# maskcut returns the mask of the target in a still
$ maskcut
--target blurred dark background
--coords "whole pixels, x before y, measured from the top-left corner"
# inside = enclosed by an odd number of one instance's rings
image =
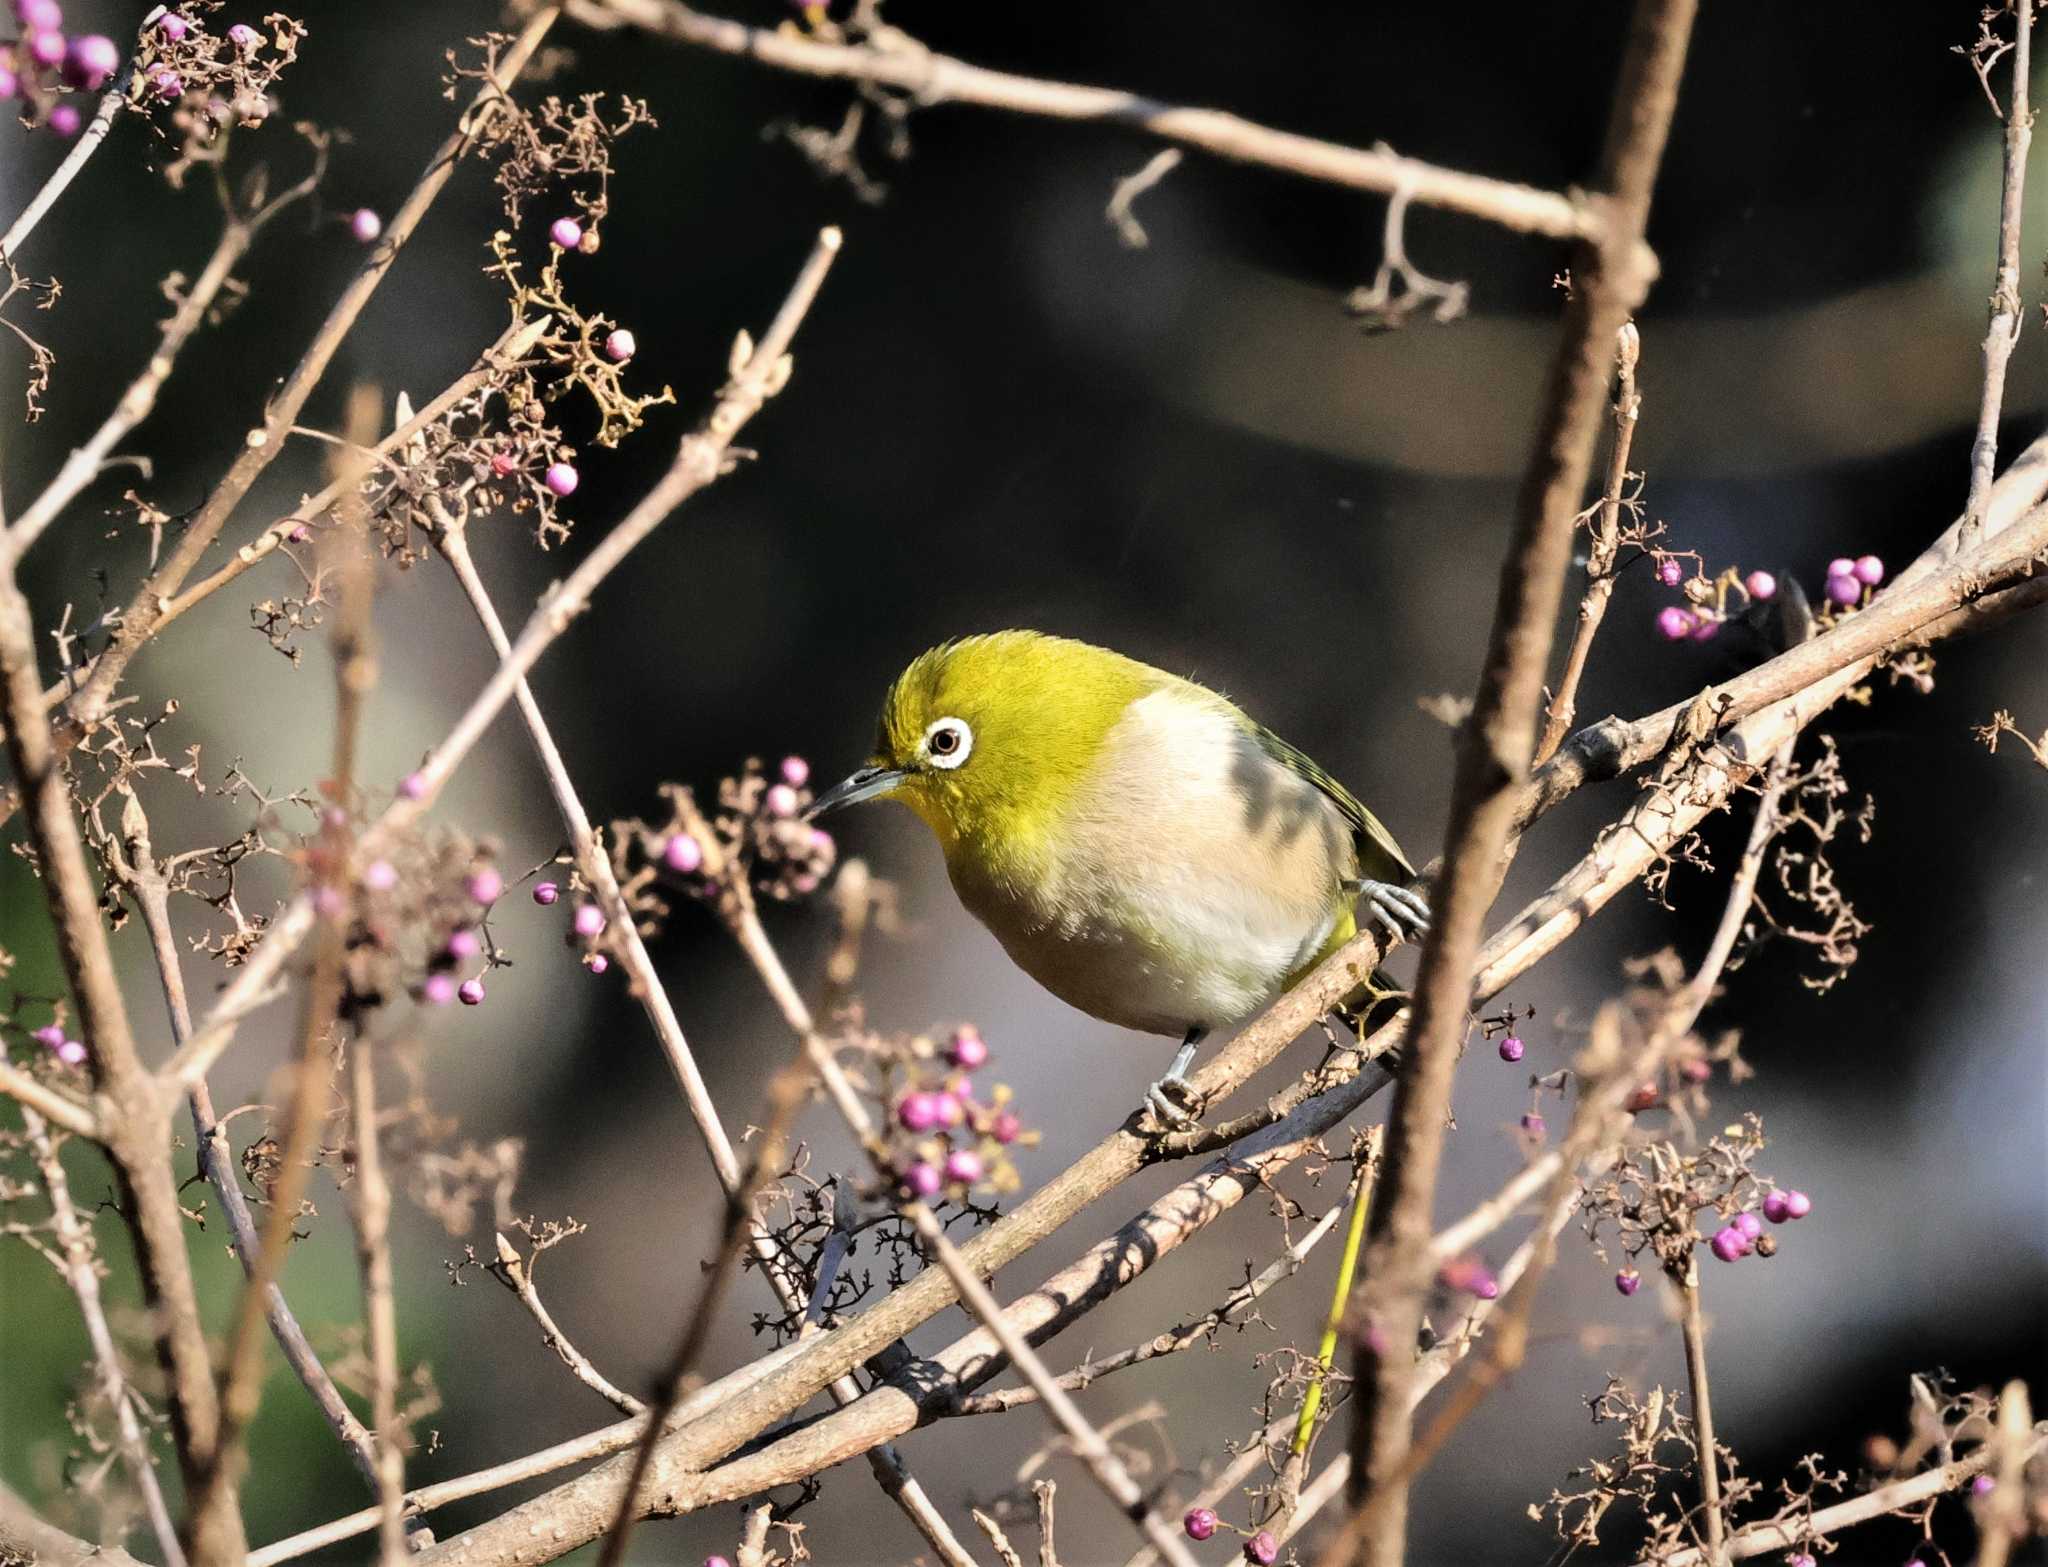
[[[475,533],[483,569],[510,621],[650,484],[717,385],[734,331],[763,328],[821,223],[844,225],[847,247],[798,343],[796,378],[744,438],[761,455],[658,533],[541,666],[535,684],[595,817],[653,813],[662,780],[709,788],[748,755],[804,754],[831,776],[863,756],[881,689],[912,653],[949,634],[1019,624],[1091,638],[1222,687],[1353,785],[1421,859],[1440,843],[1449,737],[1417,699],[1473,686],[1511,497],[1559,313],[1560,248],[1426,211],[1407,226],[1416,264],[1473,286],[1469,320],[1369,337],[1341,309],[1378,263],[1380,201],[1194,155],[1137,206],[1152,246],[1125,250],[1101,215],[1112,184],[1154,151],[1138,135],[950,107],[914,114],[906,163],[861,146],[887,200],[866,205],[764,129],[839,122],[850,91],[623,34],[563,28],[565,90],[644,95],[661,124],[621,142],[603,251],[569,263],[577,297],[636,331],[638,382],[674,384],[681,404],[616,453],[587,453],[572,542],[550,557],[513,520]],[[1869,706],[1831,714],[1852,783],[1876,801],[1875,839],[1836,850],[1842,886],[1874,928],[1848,980],[1823,997],[1804,988],[1805,954],[1781,943],[1737,973],[1709,1023],[1739,1030],[1759,1075],[1715,1106],[1765,1116],[1767,1170],[1817,1201],[1779,1257],[1710,1276],[1721,1434],[1768,1484],[1813,1450],[1853,1469],[1870,1432],[1903,1430],[1907,1373],[1944,1368],[1967,1385],[2042,1375],[2048,1283],[2048,775],[1969,736],[1999,706],[2048,726],[2048,619],[1942,649],[1931,697],[1880,683]],[[1830,556],[1873,552],[1900,566],[1961,509],[1996,225],[2000,130],[1964,60],[1975,4],[1878,9],[1708,6],[1700,25],[1651,230],[1664,272],[1644,313],[1637,468],[1676,548],[1817,583]],[[1556,189],[1591,175],[1626,8],[1577,2],[1448,20],[1435,8],[1337,5],[968,7],[898,0],[889,18],[935,47],[994,67],[1123,87]],[[520,1210],[590,1223],[540,1274],[564,1330],[623,1386],[645,1388],[665,1357],[719,1223],[715,1182],[636,1006],[557,944],[562,915],[515,900],[500,929],[518,959],[481,1008],[435,1019],[433,1090],[473,1137],[526,1140]],[[145,491],[174,513],[196,506],[360,259],[341,215],[396,206],[449,126],[439,57],[495,20],[490,6],[317,3],[284,109],[347,130],[321,221],[286,220],[249,262],[249,301],[187,350],[163,405],[131,442],[157,465]],[[978,1019],[1044,1141],[1022,1164],[1035,1185],[1109,1130],[1160,1068],[1167,1042],[1119,1036],[1033,989],[954,903],[927,835],[903,812],[850,817],[841,840],[901,886],[917,939],[874,948],[864,990],[880,1027]],[[1550,1547],[1523,1509],[1610,1443],[1583,1409],[1607,1376],[1682,1382],[1678,1337],[1654,1289],[1622,1302],[1596,1258],[1566,1246],[1529,1357],[1422,1483],[1415,1562],[1538,1561]],[[5,492],[22,505],[144,362],[164,273],[201,265],[215,226],[208,195],[165,190],[139,124],[123,124],[22,258],[66,293],[33,327],[61,356],[41,424],[0,423]],[[461,1240],[405,1209],[399,1235],[403,1352],[431,1362],[446,1403],[409,1481],[456,1475],[608,1422],[497,1285],[446,1286]],[[176,627],[136,663],[131,691],[183,701],[175,736],[280,793],[322,775],[329,739],[325,650],[295,671],[247,628],[247,605],[283,583],[272,564]],[[503,300],[479,270],[499,215],[485,175],[461,172],[360,323],[308,414],[333,429],[350,383],[431,396],[501,329]],[[1335,1257],[1321,1253],[1243,1338],[1100,1384],[1085,1402],[1102,1419],[1157,1398],[1166,1418],[1136,1438],[1182,1493],[1256,1423],[1265,1351],[1314,1341]],[[429,566],[379,584],[384,671],[364,775],[395,779],[449,726],[491,664],[451,582]],[[64,1400],[85,1347],[70,1297],[19,1246],[0,1263],[0,1476],[54,1508]],[[1703,948],[1720,880],[1681,870],[1671,912],[1632,892],[1513,992],[1538,1071],[1560,1066],[1628,955]],[[786,1043],[742,963],[705,919],[684,912],[654,950],[731,1127],[745,1126]],[[1207,1304],[1281,1245],[1263,1203],[1251,1203],[1052,1348],[1057,1366],[1137,1340]],[[1671,647],[1651,633],[1661,596],[1638,570],[1625,578],[1580,702],[1583,717],[1651,710],[1760,655],[1742,636]],[[250,1534],[264,1541],[362,1505],[361,1487],[281,1366],[255,1433]],[[447,816],[504,839],[508,866],[542,860],[561,837],[523,736],[507,718],[448,796]],[[104,516],[109,480],[39,545],[28,578],[43,623],[130,589],[144,546]],[[1511,1170],[1527,1075],[1481,1052],[1465,1065],[1442,1212],[1458,1214]],[[966,1531],[965,1498],[1000,1494],[1046,1431],[1031,1410],[907,1438],[903,1451]],[[921,1544],[854,1465],[804,1515],[821,1562],[909,1562]],[[300,1313],[332,1334],[359,1310],[342,1204],[321,1187],[322,1219],[284,1279]],[[1531,835],[1504,899],[1511,909],[1579,854],[1625,796],[1589,790]],[[0,935],[27,990],[55,983],[39,896],[13,854],[0,861]],[[2024,248],[2029,318],[2006,400],[2008,454],[2041,431],[2040,224]],[[1135,1540],[1077,1471],[1060,1467],[1064,1555],[1075,1564],[1122,1560]],[[1139,1181],[996,1282],[1019,1293],[1185,1169]],[[224,1104],[256,1096],[284,1047],[288,1008],[272,1008],[215,1078]],[[731,1554],[737,1510],[642,1529],[640,1560]],[[274,466],[227,547],[323,482],[310,441]],[[239,809],[160,790],[157,841],[221,841]],[[18,211],[61,148],[8,128],[0,209]],[[117,938],[149,1049],[166,1037],[139,929]],[[828,920],[815,908],[771,918],[798,974],[814,976]],[[1913,1535],[1895,1523],[1850,1536],[1836,1561],[1901,1561]],[[197,1246],[211,1309],[225,1313],[236,1275],[210,1231]],[[718,1370],[750,1355],[751,1277],[713,1351]],[[80,3],[71,24],[126,35],[142,8]],[[241,150],[297,167],[281,122]],[[124,1237],[101,1219],[118,1294],[130,1281]],[[437,1514],[444,1538],[502,1501]],[[849,1154],[817,1113],[818,1163]],[[1708,833],[1725,866],[1746,819]],[[917,1338],[936,1347],[961,1327],[950,1312]],[[519,236],[538,258],[546,204]]]

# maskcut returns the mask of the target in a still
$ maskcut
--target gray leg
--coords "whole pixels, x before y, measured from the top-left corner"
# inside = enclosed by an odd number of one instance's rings
[[[1169,1128],[1191,1126],[1196,1120],[1186,1102],[1193,1094],[1185,1075],[1207,1031],[1200,1026],[1190,1029],[1178,1050],[1166,1074],[1147,1089],[1144,1104],[1161,1124]]]
[[[1417,939],[1427,931],[1430,923],[1430,911],[1426,900],[1419,894],[1403,886],[1367,879],[1360,884],[1358,907],[1368,917],[1378,921],[1396,935],[1409,940]]]

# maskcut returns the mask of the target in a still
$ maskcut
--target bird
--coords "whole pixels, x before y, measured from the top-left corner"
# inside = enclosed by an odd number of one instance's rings
[[[1411,939],[1426,930],[1430,912],[1410,862],[1386,827],[1329,773],[1217,691],[1097,645],[1016,628],[954,639],[917,655],[886,692],[870,759],[810,803],[811,819],[869,800],[899,800],[935,834],[956,896],[1026,973],[1063,1002],[1112,1025],[1182,1039],[1168,1071],[1147,1090],[1145,1104],[1164,1126],[1194,1122],[1187,1072],[1204,1037],[1250,1016],[1372,920]]]

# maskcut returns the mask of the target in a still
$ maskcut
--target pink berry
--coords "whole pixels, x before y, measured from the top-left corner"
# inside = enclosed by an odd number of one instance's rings
[[[66,63],[68,74],[87,90],[97,90],[119,69],[121,53],[108,36],[94,34],[80,37],[72,43]]]
[[[1802,1219],[1812,1212],[1812,1202],[1809,1196],[1802,1191],[1794,1190],[1786,1193],[1787,1215],[1794,1220]]]
[[[730,1561],[722,1556],[714,1555],[706,1558],[701,1567],[731,1567]]]
[[[1980,1497],[1991,1494],[1996,1489],[1996,1481],[1994,1477],[1988,1474],[1979,1474],[1973,1478],[1971,1485],[1972,1494]]]
[[[1439,1268],[1438,1281],[1445,1289],[1489,1299],[1498,1293],[1498,1286],[1486,1264],[1476,1256],[1464,1256],[1448,1260]]]
[[[811,831],[810,844],[813,853],[820,855],[828,855],[834,850],[834,841],[828,830],[814,826]]]
[[[1855,561],[1853,569],[1854,575],[1858,581],[1867,586],[1875,587],[1883,581],[1885,576],[1885,568],[1881,559],[1874,555],[1866,554]]]
[[[557,883],[550,881],[543,881],[534,886],[531,893],[532,899],[536,904],[544,907],[553,905],[559,899],[560,889]]]
[[[173,102],[184,95],[186,82],[177,73],[163,68],[158,68],[150,73],[149,81],[152,89],[160,99]]]
[[[1546,1136],[1547,1128],[1544,1118],[1539,1114],[1531,1112],[1521,1116],[1520,1121],[1521,1130],[1533,1137],[1540,1138]]]
[[[1783,1192],[1774,1190],[1764,1197],[1762,1205],[1762,1213],[1772,1224],[1781,1224],[1787,1222],[1791,1216],[1788,1196]]]
[[[576,249],[580,245],[584,232],[581,225],[576,219],[567,216],[555,219],[549,231],[551,244],[562,250]]]
[[[1816,1560],[1811,1554],[1803,1551],[1789,1556],[1786,1561],[1785,1567],[1817,1567]]]
[[[58,1061],[69,1066],[79,1066],[87,1060],[87,1051],[82,1041],[67,1038],[56,1050]]]
[[[1755,1213],[1745,1211],[1736,1215],[1732,1222],[1734,1227],[1740,1231],[1745,1238],[1753,1242],[1762,1232],[1762,1223]]]
[[[1679,1069],[1680,1074],[1686,1081],[1697,1084],[1707,1082],[1712,1076],[1712,1064],[1702,1057],[1691,1057],[1681,1063]]]
[[[1668,640],[1683,640],[1692,634],[1696,626],[1696,621],[1690,612],[1678,606],[1667,606],[1660,610],[1656,618],[1658,633]]]
[[[572,921],[574,931],[580,938],[594,938],[604,930],[607,922],[603,911],[595,903],[585,903],[578,906],[574,913]]]
[[[66,1037],[64,1029],[52,1023],[32,1031],[31,1037],[51,1050],[55,1050],[61,1047]]]
[[[19,79],[17,74],[8,64],[0,63],[0,100],[15,97],[19,90]]]
[[[1190,1509],[1184,1516],[1183,1529],[1188,1537],[1198,1542],[1208,1540],[1215,1534],[1218,1524],[1218,1517],[1212,1509],[1198,1506]]]
[[[668,868],[679,873],[688,874],[697,871],[703,863],[703,854],[700,844],[690,833],[682,832],[674,835],[664,844],[663,859]]]
[[[1720,620],[1703,612],[1698,615],[1698,624],[1692,634],[1692,639],[1701,642],[1713,640],[1719,634]]]
[[[1499,1057],[1505,1062],[1512,1063],[1522,1061],[1525,1051],[1525,1045],[1517,1036],[1510,1034],[1503,1037],[1498,1046]]]
[[[1709,1244],[1713,1253],[1719,1260],[1731,1263],[1746,1255],[1751,1249],[1750,1239],[1732,1224],[1716,1232]]]
[[[1826,569],[1826,576],[1830,578],[1853,575],[1855,570],[1855,561],[1846,557],[1836,557],[1831,560]]]
[[[157,21],[158,30],[168,39],[173,42],[180,41],[186,37],[189,29],[188,20],[178,12],[168,12]]]
[[[504,888],[503,878],[495,868],[486,866],[474,871],[468,879],[466,889],[471,900],[481,905],[487,905],[494,902],[502,895]]]
[[[58,0],[19,0],[14,9],[24,31],[61,29],[63,22],[63,12]]]
[[[30,58],[39,65],[53,68],[62,65],[68,53],[68,41],[63,33],[55,31],[43,31],[32,34],[28,41],[28,53]]]
[[[578,470],[571,464],[565,461],[557,461],[548,467],[544,476],[545,485],[555,496],[565,498],[575,491],[580,481]]]
[[[1625,1297],[1632,1297],[1641,1286],[1641,1275],[1632,1268],[1626,1268],[1616,1274],[1614,1283],[1618,1292]]]
[[[1861,597],[1862,585],[1853,574],[1829,576],[1826,585],[1826,596],[1831,602],[1844,607],[1855,605]]]
[[[606,356],[616,362],[623,363],[631,359],[637,351],[637,340],[630,330],[622,327],[613,330],[606,338],[603,346]]]
[[[368,206],[356,210],[349,220],[351,233],[358,242],[365,244],[373,243],[382,234],[383,224],[380,215]]]
[[[428,791],[427,780],[421,772],[415,771],[404,776],[398,783],[397,792],[400,797],[412,801],[424,799]]]
[[[50,130],[58,136],[67,138],[77,135],[82,127],[83,121],[80,110],[72,104],[64,103],[51,108],[47,122]]]
[[[310,529],[302,522],[293,526],[287,535],[288,542],[302,545],[310,541],[311,537]]]
[[[779,771],[783,782],[794,788],[802,788],[807,782],[810,775],[810,766],[802,756],[792,755],[784,758],[780,765]]]
[[[905,1130],[915,1133],[928,1132],[938,1125],[939,1115],[936,1101],[938,1096],[925,1091],[917,1091],[906,1095],[899,1103],[897,1109],[897,1120]]]
[[[966,1115],[960,1095],[947,1090],[932,1096],[938,1124],[948,1128],[960,1125]]]
[[[989,1134],[998,1144],[1007,1145],[1014,1143],[1022,1132],[1022,1123],[1013,1112],[1004,1111],[997,1114],[990,1125]]]
[[[479,979],[472,978],[461,983],[457,991],[458,998],[464,1005],[471,1006],[480,1005],[485,997],[485,988]]]
[[[501,478],[509,476],[517,470],[518,460],[515,454],[509,449],[500,449],[491,456],[490,465],[494,475]]]
[[[916,1161],[902,1171],[903,1186],[914,1196],[921,1199],[928,1199],[938,1194],[943,1188],[944,1179],[939,1168],[928,1161]]]
[[[989,1055],[988,1047],[973,1027],[969,1025],[954,1031],[949,1044],[948,1057],[954,1065],[970,1071],[986,1063]]]
[[[227,37],[237,50],[245,54],[253,52],[260,45],[261,37],[256,29],[246,24],[238,23],[231,26],[227,32]]]
[[[421,987],[421,1000],[432,1005],[446,1005],[456,998],[456,983],[452,976],[442,973],[429,975]]]
[[[1745,580],[1745,587],[1753,598],[1760,601],[1769,601],[1775,596],[1777,585],[1775,577],[1771,573],[1761,570],[1750,572]]]
[[[1676,557],[1666,557],[1657,561],[1655,570],[1657,579],[1662,585],[1675,587],[1683,580],[1684,570],[1681,563]]]
[[[764,798],[764,805],[769,815],[779,818],[786,818],[794,815],[798,808],[798,797],[795,790],[786,784],[775,784],[768,789]]]
[[[340,918],[347,910],[347,900],[340,890],[330,885],[322,885],[315,890],[312,901],[316,913],[323,919],[334,920]]]
[[[380,892],[389,890],[397,884],[398,874],[388,860],[378,859],[370,862],[362,873],[362,883],[368,890]]]
[[[983,1180],[985,1173],[984,1164],[980,1156],[971,1150],[954,1150],[946,1158],[944,1170],[947,1181],[965,1185],[971,1185]]]
[[[590,973],[594,975],[600,975],[607,971],[610,964],[609,958],[604,953],[595,953],[590,955],[586,961]]]
[[[452,931],[446,942],[446,951],[450,957],[459,960],[473,958],[481,952],[481,940],[475,931],[465,927]]]
[[[1271,1531],[1262,1529],[1253,1534],[1243,1547],[1243,1553],[1246,1558],[1260,1567],[1269,1567],[1278,1559],[1279,1543]]]

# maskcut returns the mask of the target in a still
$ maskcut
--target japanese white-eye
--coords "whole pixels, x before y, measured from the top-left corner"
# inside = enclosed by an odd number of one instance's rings
[[[1212,690],[1103,648],[1018,629],[950,641],[915,658],[885,696],[873,756],[813,804],[812,816],[872,798],[900,799],[936,834],[956,893],[1026,973],[1067,1003],[1108,1023],[1183,1038],[1172,1068],[1146,1096],[1163,1121],[1186,1120],[1184,1074],[1203,1035],[1246,1018],[1356,932],[1361,911],[1408,935],[1427,926],[1427,904],[1406,886],[1415,872],[1386,828],[1321,767]]]

